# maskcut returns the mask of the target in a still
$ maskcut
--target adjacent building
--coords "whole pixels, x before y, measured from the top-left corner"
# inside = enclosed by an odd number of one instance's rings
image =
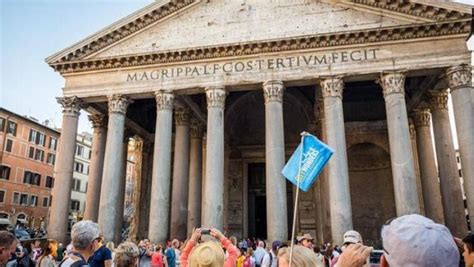
[[[86,203],[87,183],[89,172],[89,165],[91,156],[92,136],[91,134],[85,132],[77,135],[76,140],[76,147],[73,170],[73,180],[71,192],[70,214],[69,219],[71,224],[83,219]]]
[[[51,190],[55,183],[53,171],[57,155],[58,143],[60,132],[47,126],[47,123],[43,124],[30,117],[25,117],[0,107],[0,218],[8,219],[13,224],[21,223],[30,227],[45,227],[51,200]]]

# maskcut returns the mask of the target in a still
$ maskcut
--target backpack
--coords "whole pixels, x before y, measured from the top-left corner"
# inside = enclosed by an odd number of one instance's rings
[[[82,256],[82,255],[79,254],[74,252],[71,252],[70,255],[72,255],[79,258],[79,259],[75,261],[71,264],[68,266],[73,267],[78,267],[89,266],[89,265]],[[61,267],[62,267],[64,262],[65,262],[70,258],[69,255],[68,256],[64,258],[58,266]]]

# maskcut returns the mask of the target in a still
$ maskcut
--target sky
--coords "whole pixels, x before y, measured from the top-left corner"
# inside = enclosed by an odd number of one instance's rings
[[[0,0],[0,56],[1,60],[0,71],[0,106],[21,115],[31,116],[42,122],[49,119],[53,127],[61,127],[61,106],[56,102],[55,97],[61,96],[64,83],[64,79],[45,63],[45,58],[79,41],[116,21],[153,2],[153,0]],[[87,131],[91,133],[91,127],[86,117],[82,111],[79,126],[79,132]]]
[[[19,114],[33,117],[42,122],[49,119],[52,127],[61,127],[61,106],[56,102],[55,97],[61,96],[64,79],[44,62],[45,58],[81,40],[120,19],[153,2],[153,0],[0,0],[0,56],[1,60],[0,71],[0,106]],[[91,125],[82,111],[78,132],[91,132]],[[461,0],[457,1],[474,5],[474,0]],[[454,122],[451,109],[451,122]],[[453,134],[455,137],[455,129],[453,124]],[[457,148],[457,140],[454,141]]]

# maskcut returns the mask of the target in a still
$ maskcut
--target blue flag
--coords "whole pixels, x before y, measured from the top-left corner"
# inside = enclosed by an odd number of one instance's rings
[[[306,192],[316,180],[319,174],[334,152],[331,148],[312,135],[304,132],[302,141],[293,154],[283,169],[282,174],[291,182],[298,187],[298,177],[299,168],[301,168],[300,172],[299,187],[302,190]]]

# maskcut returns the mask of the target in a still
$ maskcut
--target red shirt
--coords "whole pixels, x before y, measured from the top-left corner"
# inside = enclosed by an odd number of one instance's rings
[[[163,267],[163,257],[161,253],[159,252],[153,252],[151,258],[151,266],[156,267]]]

